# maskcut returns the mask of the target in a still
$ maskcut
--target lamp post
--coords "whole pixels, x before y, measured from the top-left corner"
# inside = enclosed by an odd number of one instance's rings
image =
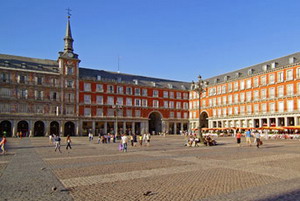
[[[115,115],[116,113],[115,118],[116,116],[115,122],[116,126],[115,131],[115,136],[117,139],[118,135],[118,113],[121,108],[122,110],[122,106],[117,103],[115,104],[117,105],[114,105],[111,107],[115,109]]]
[[[198,79],[199,80],[195,83],[193,80],[192,84],[191,89],[196,92],[198,93],[198,100],[199,104],[198,111],[198,128],[199,136],[202,144],[204,141],[201,129],[201,96],[204,91],[205,93],[205,88],[207,88],[208,82],[203,80],[201,76],[199,74]]]

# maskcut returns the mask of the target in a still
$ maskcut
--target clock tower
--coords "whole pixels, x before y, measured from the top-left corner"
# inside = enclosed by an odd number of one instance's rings
[[[60,125],[60,131],[61,135],[65,136],[70,135],[78,135],[79,130],[78,119],[79,82],[79,64],[80,60],[78,59],[78,55],[74,53],[73,44],[74,40],[73,40],[71,32],[70,19],[70,12],[68,16],[65,38],[64,36],[64,51],[59,53],[58,61],[59,67],[59,71],[61,80],[60,87],[60,93],[61,101],[60,114],[62,118]]]

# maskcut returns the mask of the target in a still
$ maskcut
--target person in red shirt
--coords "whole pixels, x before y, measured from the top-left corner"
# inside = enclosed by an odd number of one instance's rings
[[[5,154],[6,153],[5,149],[5,145],[7,141],[5,136],[4,135],[0,143],[0,145],[2,150],[2,154]]]
[[[237,143],[240,148],[241,146],[241,134],[239,131],[236,135]]]

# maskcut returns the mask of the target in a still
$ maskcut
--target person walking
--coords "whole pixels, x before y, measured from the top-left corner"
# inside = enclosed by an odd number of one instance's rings
[[[67,147],[66,145],[66,150],[68,150],[68,148],[72,149],[71,144],[71,139],[69,134],[66,139]]]
[[[55,153],[57,149],[58,149],[60,153],[62,153],[60,149],[61,144],[60,146],[61,139],[59,135],[57,135],[54,140],[55,142]]]
[[[128,137],[127,137],[126,133],[122,135],[121,139],[123,150],[123,152],[127,152]]]
[[[236,135],[237,143],[240,148],[241,146],[241,134],[239,131]]]
[[[148,146],[150,146],[150,140],[151,136],[150,133],[147,133],[146,137],[147,145]]]
[[[261,136],[259,132],[257,131],[256,130],[255,135],[257,147],[258,149],[261,143],[261,139],[260,138]]]
[[[252,131],[248,130],[246,132],[246,142],[250,147],[251,145],[251,132]]]
[[[5,146],[5,145],[7,142],[6,136],[4,135],[0,143],[0,145],[2,152],[1,154],[5,154],[6,153]]]

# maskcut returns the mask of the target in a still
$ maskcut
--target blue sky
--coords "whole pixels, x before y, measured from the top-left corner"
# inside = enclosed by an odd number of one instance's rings
[[[228,72],[300,51],[300,1],[295,0],[140,0],[17,0],[1,1],[0,24],[0,53],[57,60],[58,52],[63,50],[63,40],[67,20],[66,8],[70,7],[72,11],[71,24],[75,52],[79,54],[81,60],[80,67],[117,71],[118,61],[118,55],[120,55],[120,72],[134,74],[186,81],[196,80],[199,73],[204,79]]]

